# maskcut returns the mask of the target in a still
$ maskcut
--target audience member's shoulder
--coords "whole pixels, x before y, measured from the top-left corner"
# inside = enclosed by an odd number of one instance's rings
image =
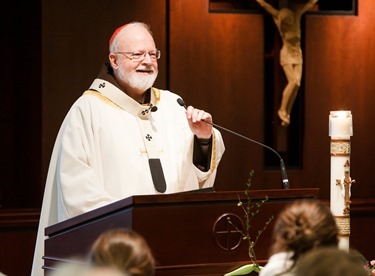
[[[293,265],[293,260],[290,258],[294,255],[293,254],[292,252],[278,252],[280,253],[276,253],[269,258],[267,265],[263,268],[261,270],[259,274],[261,276],[267,276],[282,275],[284,276],[289,275],[293,275],[289,273],[290,269]]]
[[[128,276],[130,275],[124,273],[117,269],[113,267],[108,266],[98,267],[92,267],[85,264],[73,263],[69,263],[60,266],[54,271],[49,274],[52,276]]]
[[[336,247],[322,247],[310,251],[303,255],[298,261],[296,265],[295,276],[314,276],[327,275],[350,276],[364,276],[368,275],[364,267],[362,262],[355,256],[344,251]]]

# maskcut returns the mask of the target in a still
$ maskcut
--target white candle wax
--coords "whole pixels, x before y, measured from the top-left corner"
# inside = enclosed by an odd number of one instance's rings
[[[352,119],[351,111],[332,111],[330,112],[329,121],[329,136],[339,138],[341,138],[353,136],[353,132]]]

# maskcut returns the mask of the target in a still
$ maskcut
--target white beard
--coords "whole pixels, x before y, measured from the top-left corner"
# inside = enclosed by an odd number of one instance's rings
[[[137,72],[133,72],[129,74],[123,74],[120,72],[121,77],[125,83],[134,88],[145,91],[151,87],[154,83],[159,72],[155,71],[151,74],[147,75],[138,75],[138,73]]]

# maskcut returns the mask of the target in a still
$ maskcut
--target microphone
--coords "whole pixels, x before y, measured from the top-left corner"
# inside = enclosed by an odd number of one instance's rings
[[[150,108],[151,112],[156,112],[158,110],[157,106],[151,106]]]
[[[242,138],[248,141],[252,142],[261,146],[268,149],[277,155],[280,161],[281,174],[282,180],[282,185],[283,189],[289,189],[289,182],[285,165],[283,160],[277,151],[270,147],[264,144],[233,131],[208,121],[202,119],[202,121],[215,127],[226,131]],[[182,98],[178,98],[177,101],[179,105],[185,107],[183,108],[187,109],[187,105],[186,107],[184,100]]]

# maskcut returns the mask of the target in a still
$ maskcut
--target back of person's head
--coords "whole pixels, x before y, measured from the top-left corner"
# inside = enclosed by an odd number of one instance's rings
[[[297,262],[295,270],[295,276],[319,276],[323,275],[332,276],[364,276],[368,275],[367,271],[366,271],[362,262],[355,256],[348,253],[336,247],[323,247],[311,251],[302,256]]]
[[[281,252],[293,252],[292,260],[296,261],[300,255],[309,250],[315,248],[322,246],[337,246],[338,242],[338,229],[334,218],[328,206],[317,200],[297,200],[287,205],[279,214],[275,222],[273,235],[274,241],[270,252],[273,254]]]
[[[89,261],[92,266],[101,267],[114,267],[129,276],[143,276],[154,275],[155,271],[155,262],[151,250],[143,237],[134,231],[129,229],[114,229],[106,232],[99,236],[93,245],[89,255]]]

